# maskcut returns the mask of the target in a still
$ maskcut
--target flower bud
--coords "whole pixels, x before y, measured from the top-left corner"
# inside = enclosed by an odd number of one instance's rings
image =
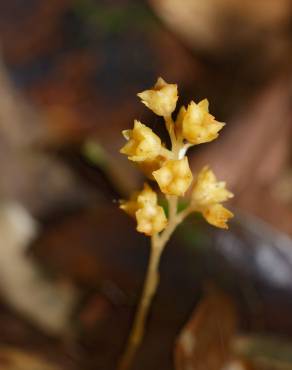
[[[170,160],[166,161],[162,167],[158,170],[153,172],[153,176],[157,182],[162,192],[169,195],[183,196],[189,187],[193,178],[191,170],[190,170],[187,157],[182,158],[184,159],[176,160]]]
[[[167,219],[164,212],[163,208],[161,206],[149,204],[146,204],[144,207],[139,209],[136,213],[137,227],[137,231],[145,234],[151,236],[162,231],[166,227],[167,223]]]
[[[145,234],[150,236],[160,232],[166,227],[167,223],[167,219],[164,212],[163,208],[157,204],[157,194],[151,189],[149,185],[145,184],[143,190],[134,194],[129,201],[123,202],[119,207],[131,216],[136,217],[137,223],[137,231]]]
[[[120,203],[120,209],[121,209],[129,215],[129,216],[134,217],[136,213],[139,208],[139,206],[137,202],[137,192],[135,192],[128,201],[121,200]]]
[[[127,130],[123,131],[123,135],[128,141],[126,145],[120,150],[121,153],[127,155],[130,160],[138,162],[147,161],[145,160],[151,161],[155,159],[160,153],[162,147],[160,138],[148,127],[135,119],[133,130]]]
[[[199,144],[209,142],[217,138],[219,132],[225,124],[221,122],[216,121],[214,117],[209,113],[208,108],[208,101],[209,100],[205,99],[197,104],[192,101],[185,112],[182,121],[182,134],[184,138],[193,144]]]
[[[175,109],[178,97],[177,84],[169,84],[160,77],[157,81],[153,89],[147,90],[137,94],[140,99],[141,99],[143,104],[145,105],[157,115],[165,117],[169,117]]]
[[[146,182],[142,191],[138,193],[137,198],[137,202],[139,206],[139,208],[143,207],[143,206],[148,204],[152,205],[156,205],[157,203],[157,195]]]
[[[207,222],[214,226],[218,227],[219,228],[228,229],[228,225],[227,223],[228,219],[232,218],[234,214],[220,204],[215,204],[211,206],[206,208],[202,213]]]
[[[224,202],[233,197],[232,193],[226,189],[226,183],[223,181],[217,181],[217,180],[213,172],[206,166],[205,166],[198,175],[193,188],[192,193],[192,202],[198,207],[203,207],[208,206],[212,204]]]
[[[233,197],[232,193],[226,189],[226,184],[222,181],[218,181],[213,173],[207,166],[202,169],[198,175],[193,188],[192,193],[191,200],[193,209],[202,213],[203,216],[207,221],[209,223],[220,228],[228,228],[227,223],[229,218],[233,217],[233,213],[223,207],[220,203],[224,202]]]

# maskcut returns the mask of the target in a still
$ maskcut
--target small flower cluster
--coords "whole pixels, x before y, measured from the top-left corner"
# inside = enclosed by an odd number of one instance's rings
[[[122,131],[127,142],[121,150],[123,154],[127,155],[129,160],[136,162],[151,179],[156,181],[162,193],[169,197],[182,197],[189,189],[193,181],[193,177],[186,154],[189,147],[212,141],[218,137],[218,133],[223,128],[224,123],[216,121],[214,116],[209,113],[209,102],[205,99],[196,104],[193,100],[186,108],[182,106],[174,122],[172,118],[178,99],[178,90],[176,84],[169,84],[159,77],[154,88],[139,93],[142,103],[156,114],[163,117],[173,146],[169,150],[157,135],[148,127],[139,121],[135,120],[133,129]],[[234,215],[221,205],[234,195],[226,189],[225,182],[218,181],[213,173],[208,167],[204,167],[195,178],[188,207],[189,213],[193,211],[200,212],[209,223],[220,228],[227,228],[227,221]],[[158,205],[157,193],[151,189],[149,185],[144,185],[143,190],[135,195],[128,201],[122,202],[121,208],[136,219],[138,231],[150,236],[160,233],[167,227],[168,221],[162,207]]]
[[[228,228],[226,221],[234,215],[227,209],[223,207],[221,203],[222,203],[233,197],[232,193],[226,189],[226,185],[224,181],[217,181],[217,180],[213,172],[206,166],[199,173],[196,180],[192,191],[191,200],[191,205],[195,211],[201,212],[206,220],[211,224],[220,228]]]
[[[163,208],[157,204],[157,194],[152,190],[148,184],[144,184],[143,191],[135,193],[129,201],[121,204],[120,208],[122,209],[131,216],[136,217],[137,223],[137,231],[144,233],[147,235],[153,235],[160,232],[166,227],[167,221]]]

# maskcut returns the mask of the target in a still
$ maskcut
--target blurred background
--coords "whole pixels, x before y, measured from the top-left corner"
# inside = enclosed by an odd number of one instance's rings
[[[118,152],[123,143],[121,130],[132,127],[134,117],[161,132],[161,122],[137,100],[136,93],[153,86],[158,76],[179,86],[179,105],[208,98],[211,114],[227,124],[217,141],[190,150],[190,162],[194,173],[208,163],[220,179],[224,179],[235,195],[232,205],[235,217],[228,232],[215,230],[197,217],[190,217],[176,232],[162,260],[161,283],[149,321],[145,340],[134,365],[134,370],[185,370],[292,369],[292,178],[291,155],[292,89],[292,0],[286,0],[109,0],[1,0],[0,5],[0,311],[0,370],[110,370],[115,368],[126,338],[141,289],[148,256],[148,239],[136,233],[134,223],[118,209],[118,200],[126,197],[143,183],[143,176]]]

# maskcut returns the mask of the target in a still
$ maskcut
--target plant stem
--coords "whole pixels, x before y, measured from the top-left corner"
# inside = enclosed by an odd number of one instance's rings
[[[175,195],[168,198],[169,204],[169,223],[165,230],[159,235],[154,235],[151,239],[151,249],[149,262],[142,295],[140,301],[125,351],[119,363],[118,370],[126,370],[130,369],[136,353],[143,339],[146,319],[148,315],[149,309],[156,292],[159,280],[159,264],[161,255],[170,237],[179,223],[184,219],[184,215],[177,214],[177,203],[178,199]]]
[[[157,287],[159,279],[159,274],[158,269],[160,258],[163,248],[163,246],[159,243],[159,239],[157,235],[151,239],[151,247],[150,258],[148,266],[147,274],[145,280],[143,291],[138,308],[136,314],[131,332],[128,341],[127,346],[119,365],[118,370],[124,370],[129,369],[132,363],[137,350],[140,345],[144,335],[145,323],[148,314],[149,308],[155,294]]]
[[[165,125],[170,137],[171,142],[172,150],[173,151],[177,144],[177,142],[174,127],[174,123],[171,116],[166,116],[168,117],[164,117]]]

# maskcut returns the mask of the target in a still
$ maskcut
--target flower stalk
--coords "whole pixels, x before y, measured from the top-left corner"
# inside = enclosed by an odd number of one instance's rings
[[[118,369],[121,370],[126,370],[130,368],[137,350],[141,344],[144,334],[145,328],[145,324],[151,304],[155,295],[159,282],[159,264],[162,253],[169,239],[176,228],[188,214],[188,212],[182,212],[177,215],[177,197],[169,197],[169,222],[167,227],[160,235],[156,234],[151,237],[151,248],[149,261],[142,294],[129,337],[126,349],[121,359]]]

